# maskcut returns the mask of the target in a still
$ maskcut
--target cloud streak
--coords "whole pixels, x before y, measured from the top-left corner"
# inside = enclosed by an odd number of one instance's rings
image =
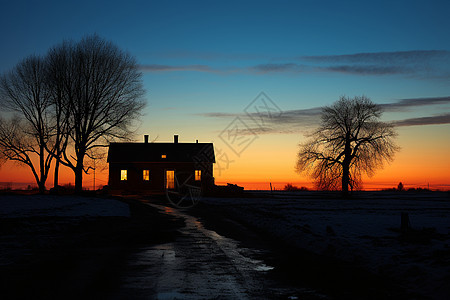
[[[425,106],[450,104],[450,96],[445,97],[439,97],[419,98],[401,99],[397,101],[392,103],[380,104],[380,105],[384,111],[396,112],[397,111],[404,111],[410,108],[421,107]]]
[[[412,51],[379,52],[367,53],[361,53],[341,55],[313,56],[303,56],[298,58],[301,60],[323,63],[346,63],[369,64],[377,63],[375,64],[408,64],[427,63],[439,60],[446,60],[450,59],[450,51],[442,50],[414,50]]]
[[[232,66],[227,62],[226,66],[212,66],[204,64],[198,65],[172,65],[150,64],[139,66],[140,70],[144,72],[157,72],[190,71],[221,74],[240,73],[244,73],[264,75],[269,74],[294,74],[318,72],[330,72],[353,75],[368,76],[403,75],[412,77],[427,78],[450,78],[450,51],[442,50],[417,50],[413,51],[381,52],[320,56],[305,56],[295,57],[287,61],[272,63],[262,63],[249,66]]]
[[[366,65],[341,65],[337,66],[330,66],[323,68],[317,68],[325,71],[338,72],[340,73],[358,75],[389,75],[404,74],[413,73],[413,70],[410,68],[402,66],[388,66]]]
[[[321,106],[315,108],[303,109],[283,111],[281,114],[273,115],[270,117],[264,117],[264,120],[269,123],[292,123],[290,124],[298,123],[300,119],[319,118],[322,110]],[[211,118],[229,118],[229,119],[238,117],[242,119],[248,120],[259,119],[260,115],[256,113],[244,114],[246,113],[231,113],[213,112],[208,113],[204,113],[198,114],[195,115]]]
[[[209,66],[205,65],[181,65],[175,66],[171,65],[149,64],[147,65],[139,65],[139,70],[143,72],[158,72],[179,71],[187,71],[208,72],[216,72],[218,71],[213,69]]]
[[[426,117],[412,118],[396,121],[392,122],[393,125],[398,127],[407,126],[412,126],[431,125],[435,125],[450,124],[450,112],[449,114],[445,114],[433,116]]]
[[[288,110],[281,113],[264,118],[264,126],[257,126],[254,121],[261,117],[256,113],[234,113],[214,112],[198,114],[198,116],[221,119],[227,119],[231,120],[235,118],[239,118],[252,130],[242,130],[240,134],[244,135],[259,134],[257,135],[269,134],[287,134],[298,133],[313,129],[315,127],[319,126],[321,118],[322,106],[306,109]],[[422,108],[429,106],[450,104],[450,96],[448,97],[439,97],[421,98],[403,99],[390,103],[386,103],[380,105],[384,111],[392,112],[405,111],[409,109]],[[437,115],[391,121],[391,124],[397,127],[416,126],[433,125],[450,124],[450,113]]]
[[[341,55],[315,56],[304,56],[297,58],[302,61],[307,61],[318,66],[324,65],[323,69],[325,70],[357,75],[396,75],[400,74],[426,78],[446,78],[450,77],[450,51],[442,50],[417,50],[413,51],[382,52],[366,53],[361,53]]]
[[[197,114],[197,115],[210,118],[227,119],[231,120],[238,118],[250,128],[251,130],[244,129],[240,131],[240,135],[251,135],[255,134],[259,135],[268,134],[288,134],[297,133],[311,129],[319,124],[322,108],[318,107],[314,108],[284,111],[280,114],[273,115],[270,117],[266,116],[262,118],[263,127],[260,122],[259,124],[253,120],[261,120],[261,116],[257,113],[228,113],[216,112]]]
[[[247,66],[230,65],[227,60],[226,66],[217,66],[217,61],[214,67],[206,64],[182,65],[172,65],[150,64],[139,66],[140,70],[144,72],[164,72],[187,71],[201,72],[221,74],[238,73],[244,73],[264,75],[269,74],[293,74],[319,72],[330,72],[353,75],[370,76],[403,75],[424,78],[450,78],[450,51],[444,50],[416,50],[412,51],[381,52],[365,53],[360,53],[339,55],[305,56],[295,57],[286,61],[271,63],[263,63]]]
[[[305,65],[301,65],[294,63],[270,63],[266,64],[260,64],[249,68],[249,70],[260,74],[275,73],[280,73],[284,72],[297,73],[308,71],[309,67]]]

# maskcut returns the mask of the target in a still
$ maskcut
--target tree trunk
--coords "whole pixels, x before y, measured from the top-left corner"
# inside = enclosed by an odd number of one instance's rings
[[[46,190],[45,183],[45,181],[39,180],[38,183],[39,192],[40,194],[44,194]]]
[[[342,164],[342,190],[344,197],[348,196],[349,192],[350,176],[350,170],[351,156],[351,152],[350,137],[348,133],[346,136],[346,142],[344,152],[344,158]]]
[[[57,189],[59,184],[59,171],[60,159],[61,158],[57,157],[55,165],[54,176],[54,188]]]
[[[75,193],[79,194],[80,193],[82,192],[82,183],[83,173],[83,169],[78,167],[78,164],[77,167],[75,169]]]
[[[343,163],[342,184],[342,191],[344,196],[348,196],[349,192],[349,184],[350,178],[349,163],[345,159]]]
[[[44,194],[46,189],[45,187],[46,177],[44,155],[44,148],[43,143],[41,140],[39,148],[40,152],[39,154],[40,168],[40,176],[38,184],[40,194]]]
[[[75,193],[80,194],[82,191],[83,185],[82,187],[83,173],[83,167],[84,153],[79,152],[77,156],[77,162],[76,166],[74,170],[75,176]]]

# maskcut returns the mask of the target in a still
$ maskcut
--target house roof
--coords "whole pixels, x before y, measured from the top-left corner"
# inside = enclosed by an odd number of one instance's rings
[[[215,163],[215,157],[213,143],[110,143],[107,162],[206,162]],[[165,158],[161,157],[164,155],[166,156]]]

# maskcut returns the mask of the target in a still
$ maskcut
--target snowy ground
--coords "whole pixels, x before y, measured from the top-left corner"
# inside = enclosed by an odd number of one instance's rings
[[[156,212],[142,213],[149,218],[132,216],[136,207],[111,198],[41,195],[0,195],[0,279],[0,299],[84,299],[98,298],[105,299],[109,297],[121,272],[121,267],[127,259],[127,254],[135,248],[144,245],[158,244],[170,240],[178,226],[175,222],[162,217]]]
[[[106,217],[110,216],[129,217],[129,210],[128,205],[116,200],[90,197],[66,196],[44,195],[0,195],[0,218],[15,218],[38,217]]]
[[[281,239],[288,245],[321,255],[338,258],[397,282],[414,293],[419,298],[450,299],[450,193],[422,193],[363,192],[353,199],[343,200],[332,194],[315,192],[278,192],[273,194],[262,192],[246,198],[203,198],[201,205],[232,218],[240,223],[265,233],[268,239]],[[116,232],[119,237],[127,224],[122,218],[131,216],[129,205],[113,199],[67,196],[40,196],[0,195],[0,267],[26,268],[27,258],[42,252],[52,254],[52,247],[61,247],[61,240],[65,242],[63,249],[71,249],[82,241],[81,249],[90,244],[90,238],[84,231],[91,223],[83,225],[85,221],[99,217],[113,218],[111,223],[100,223],[101,232],[94,235],[96,242],[98,237],[108,236],[106,242],[111,243],[110,232]],[[400,230],[401,213],[408,213],[413,231],[403,235]],[[88,252],[91,258],[99,259],[105,256],[103,248],[100,254]],[[151,228],[159,228],[160,221],[155,214]],[[73,245],[67,239],[68,231],[74,238]],[[80,272],[80,278],[86,277],[83,268]],[[73,225],[82,226],[73,233]],[[85,250],[77,250],[87,257]],[[139,231],[150,226],[144,225]],[[93,245],[95,252],[98,247]]]
[[[411,291],[421,296],[439,299],[449,299],[450,295],[450,200],[448,192],[420,193],[364,192],[353,199],[344,200],[327,193],[309,192],[287,193],[274,193],[271,198],[268,192],[261,192],[259,198],[257,193],[254,198],[203,198],[203,203],[213,206],[222,211],[226,211],[237,220],[267,233],[284,241],[288,244],[314,253],[338,258],[397,281]],[[406,234],[400,232],[401,213],[408,213],[413,230]]]
[[[78,235],[88,236],[87,232],[82,232],[87,224],[92,224],[100,217],[106,219],[114,225],[118,218],[125,219],[130,216],[129,205],[113,199],[105,199],[90,197],[43,195],[0,195],[0,249],[0,267],[17,265],[22,263],[26,257],[31,257],[43,249],[47,251],[60,246],[61,240],[66,239],[70,232],[81,231]],[[73,243],[77,243],[74,238]]]

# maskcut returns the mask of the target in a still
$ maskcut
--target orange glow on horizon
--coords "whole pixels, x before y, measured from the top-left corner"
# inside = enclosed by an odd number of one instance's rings
[[[12,162],[6,162],[0,169],[0,189],[5,187],[10,184],[12,184],[14,188],[23,189],[27,189],[28,186],[37,187],[37,184],[31,170],[28,166],[22,165]],[[74,186],[74,175],[72,170],[64,166],[59,169],[59,186],[70,185]],[[108,183],[108,172],[107,168],[102,170],[97,170],[95,176],[95,187],[96,189],[100,188]],[[93,189],[94,185],[93,177],[94,173],[90,170],[89,174],[83,174],[83,188],[88,189]],[[47,178],[46,185],[47,189],[53,188],[54,178],[54,170],[52,165],[52,167]]]
[[[389,189],[396,188],[399,182],[374,182],[368,181],[363,183],[362,191],[373,191]],[[402,182],[405,189],[414,188],[420,188],[433,190],[446,191],[450,191],[450,186],[445,184],[433,183],[429,183],[424,184],[420,183],[407,183]],[[309,190],[315,190],[313,182],[308,183],[300,182],[290,181],[288,182],[272,182],[272,190],[284,190],[285,185],[289,183],[298,188],[305,187]],[[233,184],[244,187],[245,190],[270,190],[270,183],[264,182],[233,182]],[[232,182],[226,181],[228,182],[216,182],[217,185],[225,185]]]
[[[450,190],[450,148],[450,134],[449,125],[400,128],[398,142],[402,149],[395,157],[393,162],[376,171],[372,178],[363,177],[363,189],[370,190],[378,190],[396,187],[400,181],[407,188],[417,187],[444,190]],[[247,190],[259,189],[264,190],[270,190],[270,182],[273,189],[280,190],[288,183],[298,187],[315,188],[312,180],[304,174],[299,174],[295,172],[296,154],[301,136],[287,135],[262,136],[238,157],[229,152],[230,163],[226,165],[216,156],[217,162],[214,166],[214,175],[216,184],[223,185],[230,183],[242,186]],[[7,183],[14,183],[14,187],[26,188],[29,184],[33,187],[37,186],[31,171],[29,167],[7,162],[0,169],[0,188],[4,188]],[[108,183],[108,166],[105,161],[103,170],[97,169],[95,176],[95,188],[100,188]],[[74,184],[73,171],[65,167],[60,167],[59,185]],[[93,189],[94,185],[93,171],[91,169],[90,174],[83,174],[83,185],[85,189]],[[49,190],[53,185],[53,169],[49,173],[46,185]],[[219,144],[219,148],[226,149]]]
[[[447,174],[437,174],[428,181],[424,180],[420,173],[412,173],[405,175],[400,167],[401,159],[380,171],[372,178],[365,178],[363,182],[363,190],[376,190],[387,189],[397,187],[398,183],[402,182],[406,189],[411,188],[429,188],[432,190],[450,190],[449,182],[446,178]],[[299,175],[292,171],[292,176],[285,176],[288,178],[279,177],[272,180],[248,180],[248,178],[235,176],[223,176],[220,178],[216,178],[216,185],[236,184],[245,188],[245,190],[270,190],[270,182],[273,190],[283,190],[285,185],[289,183],[297,187],[305,187],[311,190],[314,190],[314,184],[308,177]],[[14,188],[22,189],[26,189],[28,185],[35,188],[37,185],[31,172],[28,167],[18,166],[9,162],[0,169],[0,188],[5,188],[8,183],[12,183]],[[70,169],[62,168],[60,172],[59,184],[64,185],[69,184],[74,185],[74,180],[73,173]],[[96,172],[96,189],[100,188],[108,183],[108,171],[104,170]],[[85,189],[93,189],[93,173],[88,175],[84,174],[83,181],[83,185]],[[46,186],[49,190],[53,185],[53,171],[49,175]],[[240,172],[232,172],[235,174]]]

